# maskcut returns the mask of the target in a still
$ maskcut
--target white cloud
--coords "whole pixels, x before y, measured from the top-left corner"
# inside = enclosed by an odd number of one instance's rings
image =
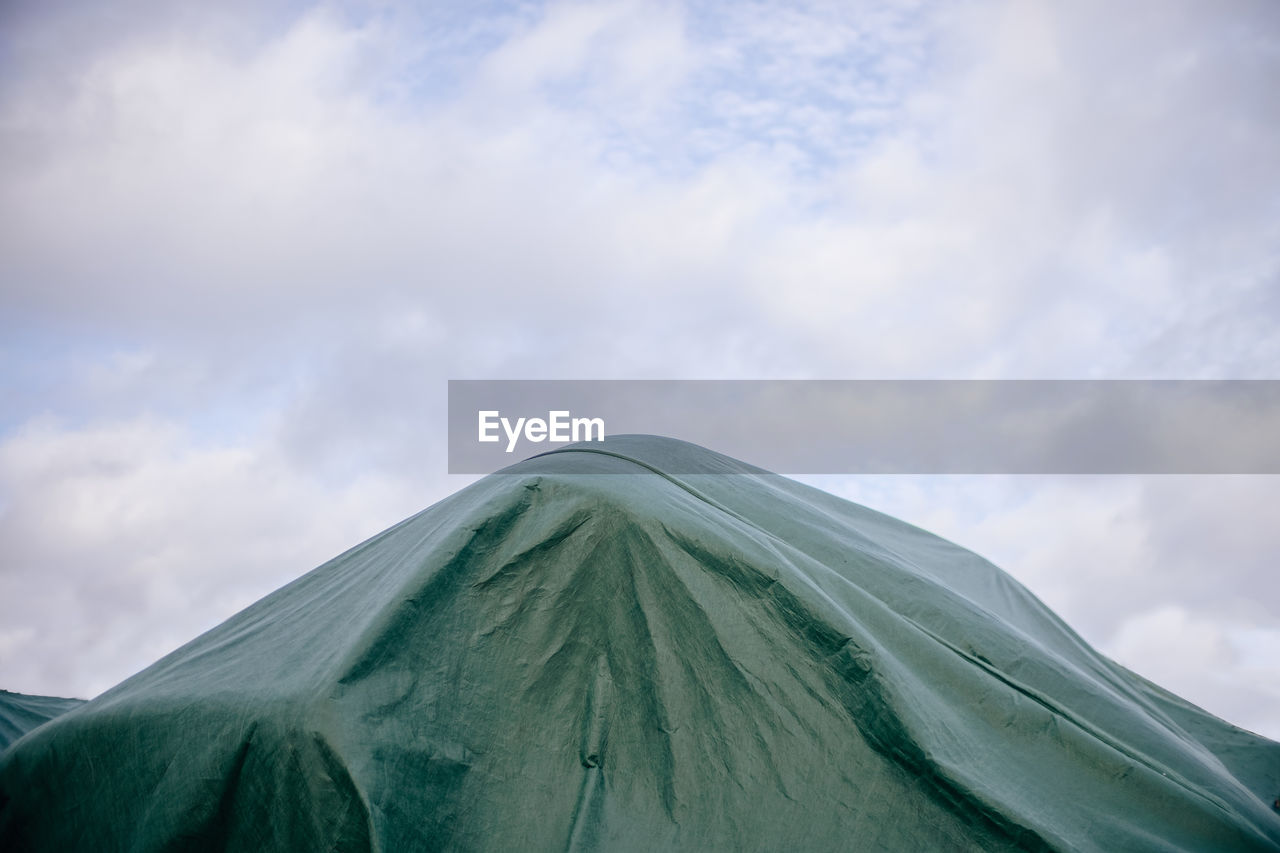
[[[50,423],[34,423],[0,444],[0,537],[6,544],[6,568],[0,579],[0,621],[9,626],[0,645],[0,675],[11,689],[66,695],[98,692],[287,581],[441,496],[441,492],[415,485],[412,477],[372,473],[335,485],[292,466],[268,445],[208,446],[169,422],[138,420],[77,429]]]
[[[1260,298],[1280,273],[1274,251],[1277,220],[1272,189],[1280,179],[1280,160],[1265,150],[1278,121],[1273,103],[1263,104],[1258,69],[1276,66],[1275,50],[1237,37],[1231,17],[1205,14],[1196,7],[1111,7],[1025,3],[970,4],[939,37],[948,65],[905,101],[911,108],[857,158],[838,168],[825,219],[788,222],[782,240],[764,245],[765,263],[756,267],[758,293],[788,322],[829,343],[826,360],[880,373],[935,376],[944,363],[954,375],[1082,376],[1167,375],[1269,375],[1275,362],[1263,356],[1274,349],[1245,310],[1226,309],[1244,340],[1214,340],[1195,357],[1178,357],[1174,368],[1153,358],[1146,346],[1159,340],[1162,356],[1205,340],[1200,317],[1222,315],[1222,299],[1262,307],[1274,318],[1275,306]]]
[[[622,111],[642,106],[656,107],[685,76],[695,60],[685,39],[681,7],[672,3],[609,2],[605,3],[552,3],[537,26],[512,38],[486,58],[479,73],[479,92],[485,98],[502,98],[501,106],[509,106],[511,97],[523,101],[535,91],[573,82],[574,109],[588,104],[597,120],[603,116],[616,121]]]
[[[832,375],[1033,375],[1159,374],[1151,348],[1166,350],[1178,329],[1223,350],[1226,335],[1197,332],[1211,293],[1242,306],[1216,325],[1257,324],[1258,297],[1279,267],[1269,247],[1275,219],[1243,219],[1273,176],[1257,148],[1274,121],[1251,112],[1258,97],[1215,51],[1193,68],[1198,95],[1164,96],[1166,76],[1096,44],[1090,19],[1043,4],[980,4],[945,17],[891,4],[845,13],[823,7],[750,5],[706,19],[679,6],[555,5],[470,61],[459,87],[415,102],[399,90],[423,71],[405,33],[314,11],[260,44],[134,39],[83,59],[61,98],[34,87],[8,100],[6,127],[40,154],[5,171],[7,279],[24,301],[51,312],[69,295],[123,324],[245,327],[385,300],[453,316],[480,313],[498,301],[547,322],[552,299],[593,323],[616,310],[619,290],[713,316],[732,301],[736,335],[756,333],[804,348]],[[1216,188],[1233,179],[1239,195],[1171,232],[1164,198],[1171,176]],[[1186,29],[1162,24],[1145,43],[1153,68],[1185,53]],[[1251,344],[1229,354],[1232,370],[1265,371],[1268,336],[1249,326]],[[1196,117],[1211,92],[1214,114],[1233,134],[1189,137],[1173,128]],[[1151,147],[1166,180],[1152,184],[1126,164]],[[844,119],[864,107],[883,113],[855,135]],[[1141,133],[1115,130],[1150,95]],[[1258,163],[1256,184],[1235,179],[1231,163]],[[1220,247],[1243,239],[1226,264]]]

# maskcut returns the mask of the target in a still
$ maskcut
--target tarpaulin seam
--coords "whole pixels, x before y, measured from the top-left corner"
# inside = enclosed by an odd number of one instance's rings
[[[1197,789],[1179,773],[1138,750],[1125,747],[1107,736],[1087,721],[1078,719],[1033,688],[1004,673],[992,665],[966,652],[908,617],[902,616],[905,621],[960,657],[1043,707],[1055,715],[1065,720],[1119,753],[1139,763],[1211,803],[1229,814],[1235,814],[1225,803]]]

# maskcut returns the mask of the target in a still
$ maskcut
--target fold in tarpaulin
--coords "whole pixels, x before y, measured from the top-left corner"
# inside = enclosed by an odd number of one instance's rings
[[[27,732],[81,704],[85,700],[22,694],[0,689],[0,753]]]
[[[478,482],[310,572],[101,696],[34,730],[0,758],[0,848],[33,851],[202,849],[261,850],[1280,850],[1280,745],[1231,726],[1126,670],[1093,650],[1025,589],[986,560],[910,525],[692,445],[654,437],[624,436],[536,457]],[[705,474],[672,476],[666,470],[691,470],[691,455]]]

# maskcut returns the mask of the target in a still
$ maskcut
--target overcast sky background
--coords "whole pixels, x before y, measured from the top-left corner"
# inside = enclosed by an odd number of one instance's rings
[[[28,2],[9,0],[0,15],[0,687],[28,692],[91,697],[302,572],[469,482],[445,473],[445,380],[455,378],[1280,378],[1280,5],[1271,0],[572,3]],[[1280,739],[1280,477],[815,477],[810,482],[931,529],[989,557],[1028,586],[1105,653],[1233,722]]]

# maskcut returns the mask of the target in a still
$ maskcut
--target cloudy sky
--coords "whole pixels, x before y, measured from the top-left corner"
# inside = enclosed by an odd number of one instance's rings
[[[1280,5],[1271,0],[752,2],[113,2],[9,0],[0,18],[0,687],[91,697],[289,579],[470,481],[445,474],[445,380],[460,378],[1280,378]],[[1104,652],[1234,722],[1280,739],[1280,482],[1278,477],[817,477],[812,482],[934,530],[991,558],[1029,586]]]

